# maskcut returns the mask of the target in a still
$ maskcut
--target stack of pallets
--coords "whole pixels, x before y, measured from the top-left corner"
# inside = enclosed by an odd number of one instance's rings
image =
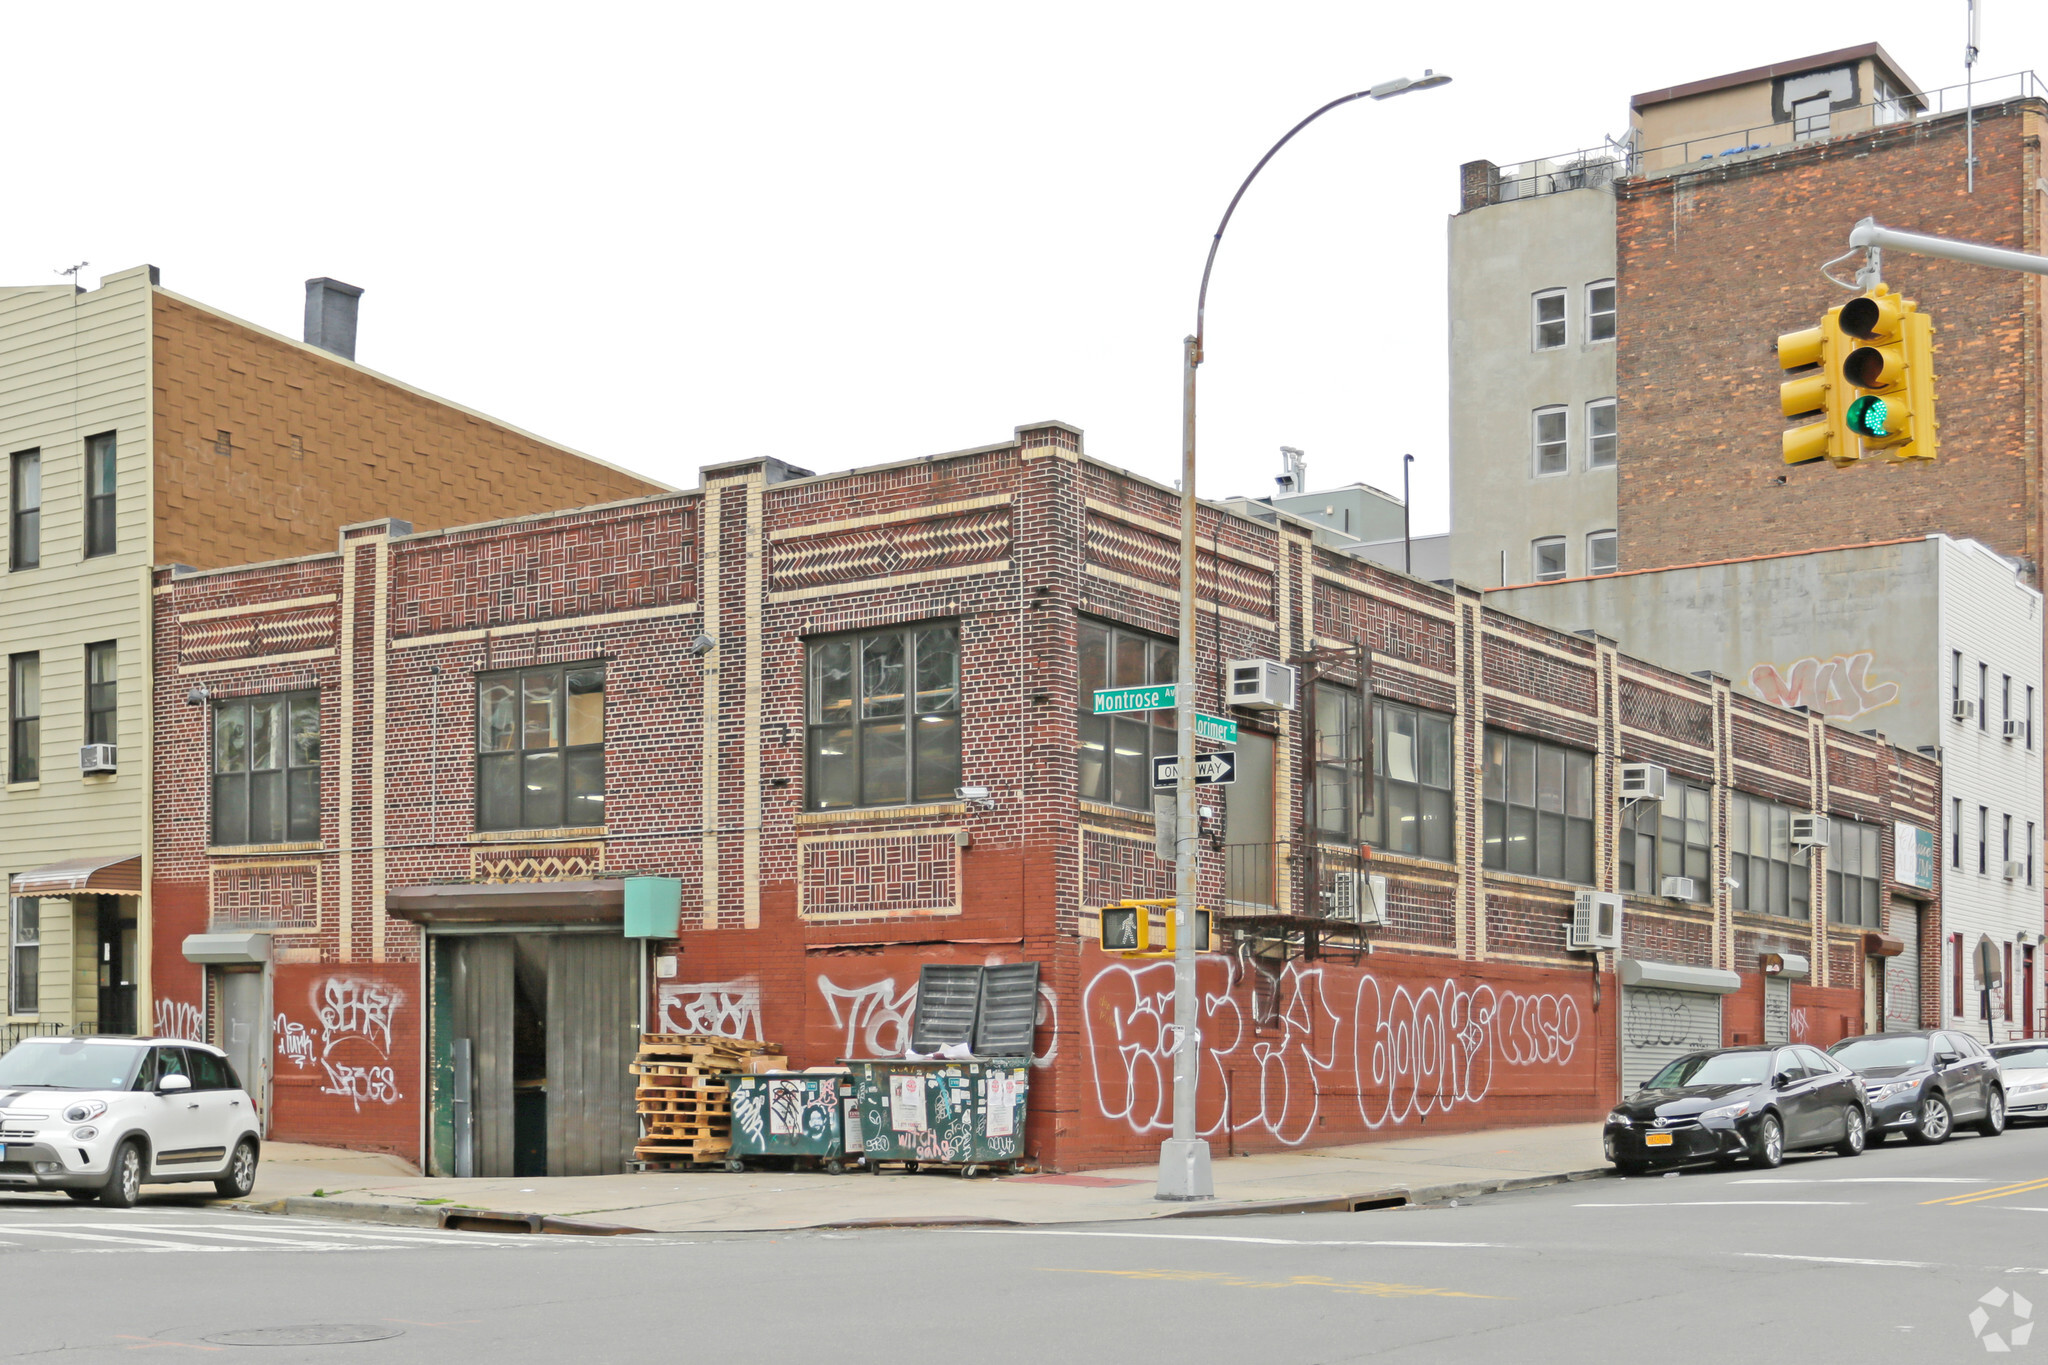
[[[743,1071],[748,1057],[777,1052],[773,1045],[714,1035],[646,1034],[630,1071],[638,1078],[636,1097],[643,1133],[633,1156],[641,1168],[686,1168],[712,1163],[723,1164],[730,1148],[730,1092],[725,1077]]]

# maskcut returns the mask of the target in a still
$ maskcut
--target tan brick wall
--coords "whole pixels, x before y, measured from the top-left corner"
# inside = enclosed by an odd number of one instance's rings
[[[387,516],[402,518],[422,530],[613,501],[659,491],[661,487],[412,391],[157,290],[154,311],[155,562],[216,567],[334,550],[341,525]]]

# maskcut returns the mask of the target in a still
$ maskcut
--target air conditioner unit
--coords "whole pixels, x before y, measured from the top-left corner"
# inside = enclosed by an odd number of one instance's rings
[[[1953,719],[1959,722],[1973,720],[1977,713],[1977,703],[1974,699],[1962,698],[1954,698],[1952,708]]]
[[[117,770],[117,749],[115,744],[102,743],[82,745],[79,752],[80,771],[85,774],[112,773]]]
[[[1572,921],[1567,927],[1567,949],[1586,951],[1605,949],[1618,950],[1622,943],[1623,898],[1619,893],[1582,890],[1576,894]]]
[[[2003,863],[2003,879],[2010,882],[2020,880],[2025,877],[2026,867],[2024,862],[2016,860],[2008,860]]]
[[[1661,800],[1665,797],[1668,775],[1667,770],[1661,766],[1652,764],[1626,764],[1621,766],[1619,779],[1621,800],[1645,799]]]
[[[1386,924],[1388,884],[1386,876],[1350,870],[1337,872],[1327,900],[1328,914],[1332,920],[1367,927],[1380,927]]]
[[[1277,710],[1294,710],[1296,706],[1297,669],[1269,659],[1232,660],[1228,665],[1229,687],[1227,701],[1229,705],[1250,709]]]
[[[2026,731],[2026,722],[2021,719],[2007,719],[2002,722],[2002,737],[2008,740],[2024,738]]]
[[[1794,815],[1790,822],[1790,844],[1795,847],[1819,847],[1828,845],[1831,835],[1830,821],[1825,815]]]
[[[1681,876],[1664,876],[1660,883],[1660,894],[1669,898],[1691,901],[1698,899],[1698,883],[1694,878]]]

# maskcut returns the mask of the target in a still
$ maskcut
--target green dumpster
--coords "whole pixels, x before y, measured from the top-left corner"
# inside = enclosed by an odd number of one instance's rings
[[[833,1174],[841,1173],[848,1159],[845,1115],[851,1103],[852,1089],[844,1073],[807,1073],[782,1071],[728,1077],[731,1102],[731,1145],[726,1165],[731,1170],[744,1170],[747,1159],[768,1156],[811,1159]]]
[[[851,1070],[858,1130],[849,1129],[849,1150],[857,1143],[870,1169],[878,1171],[883,1162],[902,1162],[912,1171],[926,1166],[957,1167],[965,1177],[985,1168],[1001,1166],[1014,1171],[1025,1156],[1023,1140],[1030,1067],[1028,1056],[960,1061],[884,1059],[844,1061]]]

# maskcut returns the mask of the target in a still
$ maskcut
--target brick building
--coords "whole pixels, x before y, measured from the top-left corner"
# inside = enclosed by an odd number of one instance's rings
[[[1171,964],[1106,957],[1092,941],[1099,906],[1171,890],[1171,865],[1157,859],[1146,758],[1171,738],[1144,718],[1089,715],[1094,688],[1159,680],[1174,658],[1177,494],[1087,456],[1076,428],[1043,422],[992,446],[821,476],[765,459],[711,466],[691,491],[431,533],[380,520],[346,527],[337,552],[155,578],[156,982],[162,1004],[231,1031],[217,972],[184,956],[190,935],[256,935],[271,944],[257,1031],[271,1135],[393,1150],[445,1171],[456,1165],[455,1067],[467,1065],[477,1174],[616,1168],[631,1140],[623,1063],[634,1023],[766,1038],[803,1066],[902,1048],[922,963],[1037,961],[1043,972],[1028,1147],[1055,1168],[1149,1159],[1170,1123],[1164,1032]],[[1418,1125],[1472,1127],[1597,1117],[1629,1079],[1685,1047],[1730,1038],[1833,1038],[1861,1029],[1882,981],[1894,822],[1938,831],[1934,762],[1735,693],[1724,678],[1681,675],[1315,544],[1314,523],[1202,509],[1199,704],[1220,713],[1222,664],[1242,657],[1313,663],[1300,710],[1239,710],[1238,783],[1205,792],[1203,890],[1220,932],[1204,959],[1204,1131],[1219,1152],[1350,1141]],[[1750,812],[1826,812],[1877,832],[1883,867],[1829,879],[1828,857],[1725,837]],[[681,879],[682,929],[641,964],[620,932],[621,878],[640,872]],[[1618,888],[1624,865],[1659,891],[1628,895],[1621,952],[1567,952],[1566,927],[1582,890]],[[1616,803],[1619,764],[1659,764],[1669,779],[1661,809]],[[1362,932],[1326,916],[1384,876],[1386,925]],[[259,780],[234,738],[264,726],[295,739]],[[1780,900],[1732,901],[1737,856]],[[242,831],[259,798],[277,810],[269,843]],[[594,1130],[610,1150],[571,1158],[563,1140]],[[1764,951],[1793,968],[1769,988],[1757,972]],[[276,626],[290,620],[321,633],[315,649]]]
[[[357,288],[327,279],[308,281],[305,342],[281,336],[163,288],[154,266],[108,274],[93,291],[58,286],[0,287],[0,455],[4,455],[0,643],[4,661],[6,790],[0,792],[0,874],[9,878],[5,971],[0,973],[0,1046],[28,1033],[184,1031],[197,1025],[172,1013],[150,1017],[148,861],[150,738],[146,709],[151,566],[174,562],[206,568],[328,549],[341,526],[401,505],[422,525],[446,525],[653,492],[663,487],[355,364]],[[332,644],[309,612],[271,621],[273,647],[296,653]],[[225,617],[207,629],[232,650],[236,624]]]

